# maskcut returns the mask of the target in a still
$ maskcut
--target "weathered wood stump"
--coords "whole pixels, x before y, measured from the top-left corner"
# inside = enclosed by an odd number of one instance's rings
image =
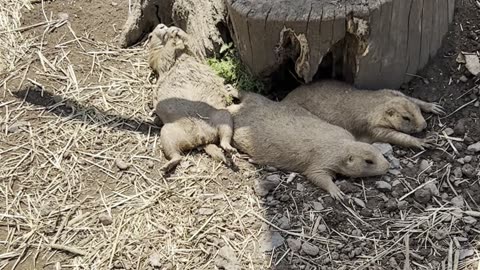
[[[228,30],[225,25],[226,9],[223,0],[131,0],[132,4],[130,10],[128,18],[123,28],[119,43],[123,47],[130,46],[137,42],[150,33],[157,24],[162,23],[168,25],[175,25],[181,28],[192,36],[192,40],[197,43],[198,47],[202,48],[204,55],[210,55],[219,50],[224,41],[224,36]]]
[[[253,73],[262,77],[268,77],[287,61],[294,60],[296,75],[308,83],[314,78],[323,59],[330,54],[331,70],[334,75],[341,75],[345,80],[354,83],[357,87],[374,89],[385,88],[397,88],[404,82],[409,81],[415,73],[426,65],[430,58],[434,56],[439,48],[453,18],[455,0],[334,0],[328,1],[314,0],[225,0],[232,25],[232,36],[243,61]]]

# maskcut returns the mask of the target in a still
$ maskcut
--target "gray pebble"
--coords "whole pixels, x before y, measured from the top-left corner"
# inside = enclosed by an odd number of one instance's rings
[[[423,171],[428,172],[430,169],[431,171],[431,166],[429,161],[428,160],[422,159],[419,163],[419,172],[425,172]]]
[[[301,246],[301,241],[296,239],[290,238],[289,238],[285,241],[287,241],[287,244],[291,250],[295,252],[299,251],[302,245]]]
[[[105,226],[111,225],[113,222],[112,218],[109,216],[111,215],[109,215],[105,213],[106,214],[100,214],[98,217],[98,218],[100,222],[101,223]]]
[[[392,186],[388,183],[384,181],[377,181],[376,184],[376,188],[380,191],[384,192],[386,191],[390,191],[392,188]]]
[[[471,151],[475,153],[480,152],[480,142],[476,142],[476,143],[469,145],[467,148],[468,151]]]
[[[391,145],[387,143],[373,143],[372,145],[378,149],[384,156],[389,156],[393,154],[393,149]]]
[[[259,241],[260,243],[260,248],[262,252],[266,252],[271,251],[275,248],[276,248],[282,245],[285,241],[285,239],[277,232],[273,232],[267,231],[261,236]]]
[[[453,176],[454,174],[455,178],[462,178],[463,174],[462,169],[461,167],[456,167],[453,171]]]
[[[306,254],[311,256],[315,256],[318,255],[319,251],[319,248],[316,246],[307,242],[304,242],[302,245],[302,251]]]
[[[406,201],[399,201],[397,204],[398,209],[401,210],[406,210],[408,206],[408,202]]]
[[[473,178],[475,175],[475,168],[470,164],[466,164],[462,166],[462,172],[466,177]]]
[[[115,165],[121,170],[127,170],[130,166],[131,165],[119,158],[116,158],[118,159],[115,159]]]
[[[464,162],[466,163],[470,163],[472,160],[472,156],[468,155],[464,157]]]
[[[322,203],[318,202],[313,202],[313,208],[315,211],[319,211],[324,210],[324,207]]]
[[[428,203],[431,199],[432,194],[431,193],[430,189],[420,188],[422,189],[416,190],[414,194],[415,200],[422,204],[424,204]]]
[[[446,128],[444,131],[447,136],[450,136],[454,134],[454,130],[451,128]]]
[[[452,205],[459,208],[463,208],[464,206],[464,200],[463,196],[459,195],[460,196],[457,196],[451,199],[451,203],[454,204]]]

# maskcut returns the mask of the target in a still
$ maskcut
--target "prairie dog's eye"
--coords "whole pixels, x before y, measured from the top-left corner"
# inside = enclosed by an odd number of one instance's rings
[[[407,116],[403,116],[402,118],[406,121],[410,122],[412,120]]]
[[[368,164],[374,164],[374,162],[372,160],[368,159],[364,161]]]

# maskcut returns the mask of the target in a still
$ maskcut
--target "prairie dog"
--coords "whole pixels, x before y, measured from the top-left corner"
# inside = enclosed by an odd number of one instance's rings
[[[225,162],[227,161],[221,149],[214,145],[218,143],[223,150],[230,152],[236,152],[231,143],[233,124],[231,115],[225,108],[228,102],[232,98],[234,89],[226,87],[223,83],[223,79],[216,75],[203,61],[196,53],[196,48],[192,47],[188,40],[189,36],[182,30],[176,27],[168,27],[160,23],[150,35],[148,56],[150,68],[159,75],[157,90],[154,95],[155,113],[163,125],[160,136],[164,154],[170,160],[161,169],[166,172],[174,169],[180,162],[182,158],[182,153],[204,145],[204,150],[215,159]]]
[[[408,134],[422,131],[427,125],[421,111],[438,114],[443,113],[443,109],[439,104],[425,102],[405,95],[399,91],[386,89],[376,91],[362,90],[356,90],[353,86],[339,81],[327,80],[301,86],[294,89],[281,103],[294,103],[299,105],[315,115],[330,123],[344,128],[351,132],[358,140],[366,142],[385,142],[407,147],[414,147],[423,149],[432,141],[428,138],[424,139],[414,137]]]
[[[315,184],[325,190],[335,199],[341,199],[343,195],[339,188],[334,184],[333,179],[336,173],[353,177],[364,177],[385,174],[389,168],[389,163],[377,149],[369,144],[355,141],[353,135],[343,128],[329,124],[300,107],[272,101],[258,94],[241,92],[241,103],[229,106],[228,110],[232,113],[234,121],[234,130],[233,143],[237,149],[251,156],[256,163],[264,165],[271,165],[281,169],[298,172],[304,175]]]

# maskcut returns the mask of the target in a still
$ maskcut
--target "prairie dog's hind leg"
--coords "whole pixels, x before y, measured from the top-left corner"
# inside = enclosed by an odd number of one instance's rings
[[[164,154],[169,161],[160,168],[161,171],[168,172],[174,169],[178,166],[182,159],[182,151],[193,149],[192,141],[193,141],[191,137],[196,135],[194,134],[187,134],[181,126],[181,125],[174,123],[168,123],[163,126],[160,133],[160,139],[163,149]]]
[[[211,118],[211,123],[217,130],[220,142],[220,146],[226,151],[230,153],[237,153],[237,150],[233,147],[231,145],[233,134],[233,120],[231,114],[226,110],[217,110],[212,113]]]
[[[228,164],[227,158],[225,156],[223,152],[217,145],[213,144],[209,144],[205,146],[204,147],[205,152],[209,155],[215,160]]]

